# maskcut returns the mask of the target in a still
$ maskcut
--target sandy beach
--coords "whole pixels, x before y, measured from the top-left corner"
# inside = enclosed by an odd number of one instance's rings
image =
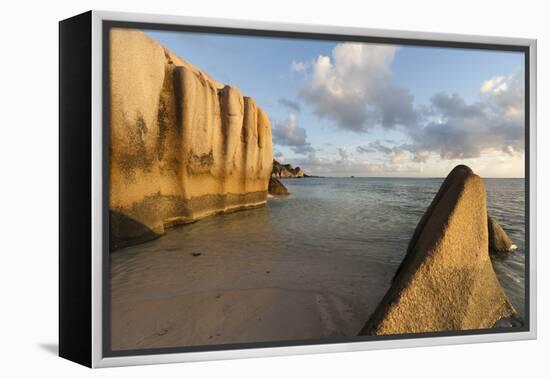
[[[356,335],[387,289],[395,269],[392,265],[374,263],[368,259],[352,255],[316,253],[305,250],[300,253],[286,247],[292,240],[268,240],[277,236],[272,232],[268,207],[204,219],[196,224],[173,229],[158,240],[118,251],[111,256],[112,276],[112,350],[287,340],[297,340]],[[241,226],[251,221],[259,227],[248,233],[246,242],[251,248],[243,249]],[[197,245],[204,245],[209,233],[223,232],[226,242],[221,244],[213,234],[208,249],[198,250]]]

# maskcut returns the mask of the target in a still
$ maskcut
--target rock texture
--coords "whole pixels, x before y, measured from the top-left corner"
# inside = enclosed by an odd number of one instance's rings
[[[289,164],[282,164],[275,160],[273,160],[273,164],[272,177],[275,178],[302,178],[305,176],[303,170],[299,167],[294,168]]]
[[[267,116],[250,97],[243,97],[237,88],[223,84],[174,54],[140,31],[114,28],[110,33],[110,174],[111,246],[116,248],[150,239],[163,234],[166,226],[190,222],[211,214],[265,204],[269,179],[272,171],[272,156],[271,127]]]
[[[362,331],[361,335],[403,334],[412,333],[491,328],[500,319],[516,314],[504,293],[498,281],[489,258],[486,195],[482,179],[465,166],[457,166],[448,176],[418,225],[411,239],[406,256],[397,272],[391,287]]]
[[[290,194],[287,189],[277,178],[271,177],[269,181],[268,192],[269,194],[274,195],[279,195],[277,196],[284,195],[288,195]]]
[[[488,216],[488,227],[489,249],[490,252],[498,254],[506,254],[513,251],[518,248],[508,236],[499,224],[492,218]]]

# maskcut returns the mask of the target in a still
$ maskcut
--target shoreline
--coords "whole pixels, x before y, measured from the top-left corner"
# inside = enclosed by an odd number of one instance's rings
[[[254,234],[248,242],[259,247],[252,253],[237,246],[209,243],[209,249],[196,248],[192,239],[182,244],[183,235],[190,236],[207,229],[231,227],[231,245],[238,239],[239,230],[234,231],[235,224],[254,214],[253,218],[266,223],[266,232],[269,223],[267,206],[248,211],[207,218],[190,226],[170,229],[165,236],[154,241],[127,248],[111,255],[111,288],[112,344],[113,350],[253,342],[311,339],[347,336],[356,336],[388,287],[396,266],[373,262],[366,258],[308,251],[299,255],[286,248],[282,240],[270,239],[267,243],[275,248],[260,248],[265,234]]]

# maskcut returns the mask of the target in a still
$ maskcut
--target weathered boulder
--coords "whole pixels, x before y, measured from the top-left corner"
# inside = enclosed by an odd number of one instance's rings
[[[517,249],[517,247],[498,223],[492,218],[488,216],[488,227],[489,249],[490,252],[498,254],[505,254],[513,251]]]
[[[268,184],[272,169],[272,148],[271,127],[267,116],[251,98],[243,97],[237,88],[223,84],[174,54],[141,31],[115,28],[110,31],[110,179],[111,247],[116,248],[150,239],[164,233],[165,226],[190,222],[212,214],[266,204]]]
[[[277,178],[271,177],[269,181],[268,192],[269,194],[274,195],[288,195],[290,194],[287,189]]]
[[[516,313],[503,291],[495,274],[489,257],[486,200],[486,195],[482,179],[465,166],[460,165],[454,168],[445,180],[414,232],[405,257],[396,274],[391,287],[363,329],[360,334],[365,335],[399,334],[491,328],[501,318],[512,316]]]

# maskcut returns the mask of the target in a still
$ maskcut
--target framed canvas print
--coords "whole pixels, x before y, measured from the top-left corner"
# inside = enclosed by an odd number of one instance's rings
[[[529,339],[536,337],[536,40],[271,23],[91,11],[60,22],[60,335],[60,356],[87,366],[98,367],[324,352]]]

